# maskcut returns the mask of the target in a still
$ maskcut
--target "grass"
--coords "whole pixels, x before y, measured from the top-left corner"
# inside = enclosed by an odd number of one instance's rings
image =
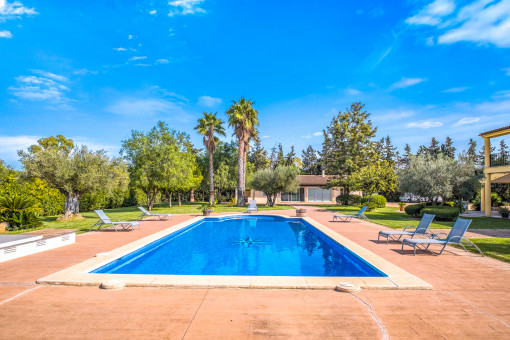
[[[474,243],[481,249],[485,256],[487,256],[506,262],[510,262],[510,238],[477,238],[475,239],[469,239]],[[472,251],[476,253],[476,250]],[[468,248],[470,251],[472,250]]]
[[[384,208],[380,208],[370,212],[366,212],[365,215],[374,223],[396,229],[402,229],[410,225],[415,226],[419,223],[419,218],[414,218],[407,215],[396,207],[386,207]],[[510,229],[510,220],[481,217],[472,217],[472,222],[469,228],[472,229]],[[326,209],[344,214],[352,214],[358,212],[359,208],[355,206],[324,205],[323,208]],[[431,229],[450,229],[454,222],[434,221],[431,225]]]
[[[410,217],[395,207],[388,207],[384,208],[380,208],[364,214],[369,218],[371,222],[395,229],[402,229],[409,225],[413,226],[417,226],[419,219]],[[510,262],[510,238],[473,238],[469,239],[481,249],[485,256],[491,257],[506,262]],[[472,222],[469,229],[510,229],[510,220],[482,217],[472,217]],[[324,205],[323,208],[344,214],[352,214],[358,212],[359,208],[355,206],[350,206]],[[431,229],[450,229],[454,222],[450,222],[434,221],[431,225]],[[468,251],[478,254],[478,251],[472,247],[467,247]]]
[[[9,234],[17,234],[42,229],[76,229],[78,234],[88,232],[91,226],[98,221],[97,215],[93,212],[82,212],[84,219],[62,222],[57,221],[57,216],[51,216],[43,217],[43,226],[39,228],[19,230]],[[187,202],[178,207],[177,203],[170,208],[167,203],[155,204],[154,209],[160,213],[183,214],[201,214],[199,207],[204,203],[189,203]],[[121,207],[123,208],[104,209],[105,213],[112,218],[118,218],[122,221],[135,221],[142,212],[136,207]],[[214,213],[237,212],[245,212],[247,207],[241,207],[231,206],[224,204],[219,204],[214,209]],[[287,205],[278,205],[274,207],[270,207],[262,205],[258,205],[259,211],[278,210],[295,209]]]

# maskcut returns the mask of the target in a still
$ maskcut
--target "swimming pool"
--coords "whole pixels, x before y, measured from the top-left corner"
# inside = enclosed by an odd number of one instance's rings
[[[388,276],[302,219],[258,215],[256,216],[234,216],[218,218],[205,218],[148,244],[92,271],[89,273],[116,274],[198,275],[267,276],[349,277],[386,277]]]

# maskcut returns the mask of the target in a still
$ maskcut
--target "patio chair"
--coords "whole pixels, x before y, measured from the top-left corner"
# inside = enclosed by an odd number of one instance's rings
[[[117,218],[118,221],[113,222],[102,210],[94,210],[94,211],[98,216],[101,219],[88,230],[91,231],[95,226],[99,227],[97,229],[98,232],[102,226],[107,225],[111,225],[114,227],[115,231],[119,231],[118,226],[121,230],[125,230],[131,228],[131,230],[134,230],[135,225],[139,230],[140,228],[140,223],[135,221],[133,222],[123,222],[121,221]]]
[[[424,214],[417,227],[416,228],[412,226],[408,226],[402,230],[396,231],[380,231],[378,234],[378,243],[381,236],[382,237],[386,237],[388,245],[390,238],[398,242],[403,236],[410,236],[411,239],[418,235],[428,235],[430,225],[434,219],[435,215],[431,214]],[[411,228],[415,228],[414,230],[406,231]]]
[[[355,218],[368,219],[364,214],[364,212],[367,208],[367,206],[362,206],[360,210],[355,214],[347,215],[341,214],[337,214],[333,216],[333,221],[350,222],[352,218]]]
[[[139,221],[143,219],[146,216],[155,218],[155,220],[163,220],[172,219],[172,214],[160,214],[154,211],[149,211],[147,210],[143,207],[139,206],[138,209],[139,209],[143,212],[142,213],[137,219],[137,221]]]
[[[258,208],[256,202],[256,200],[250,200],[249,205],[249,207],[248,207],[246,212],[258,212]]]
[[[448,244],[456,244],[461,246],[467,251],[462,241],[464,241],[475,247],[479,251],[482,256],[484,256],[482,252],[474,243],[467,239],[463,237],[469,226],[472,220],[458,218],[452,227],[448,235],[442,233],[434,234],[432,239],[410,239],[404,238],[402,244],[402,250],[405,244],[414,247],[414,255],[416,255],[416,248],[419,246],[423,246],[422,250],[428,250],[433,254],[437,256],[441,254],[444,250]],[[442,246],[441,252],[435,252],[429,249],[429,247],[434,244],[437,245]],[[440,234],[446,235],[446,239],[436,239]]]

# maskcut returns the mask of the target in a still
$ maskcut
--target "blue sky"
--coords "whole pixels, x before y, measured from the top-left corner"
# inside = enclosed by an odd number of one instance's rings
[[[356,101],[365,103],[380,138],[390,135],[394,144],[402,148],[407,142],[415,149],[422,144],[428,144],[432,135],[440,139],[450,136],[458,149],[465,149],[469,140],[484,131],[510,124],[510,0],[491,1],[417,0],[383,2],[379,1],[275,1],[257,0],[84,1],[0,0],[0,158],[18,168],[16,150],[27,147],[41,137],[62,134],[95,149],[104,148],[112,155],[117,155],[122,140],[128,138],[132,129],[148,130],[161,119],[174,129],[188,132],[196,145],[201,147],[201,139],[192,128],[203,111],[217,112],[222,116],[232,101],[244,96],[256,102],[263,145],[266,149],[281,141],[287,151],[292,144],[299,152],[309,144],[320,149],[323,131],[334,115]]]

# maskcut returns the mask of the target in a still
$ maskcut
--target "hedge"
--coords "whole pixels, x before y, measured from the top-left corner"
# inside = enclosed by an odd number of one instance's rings
[[[428,206],[430,207],[423,208],[420,213],[420,217],[421,216],[426,213],[435,215],[435,220],[442,221],[454,221],[458,217],[460,213],[458,208],[456,208],[448,206]]]
[[[381,195],[372,195],[370,199],[370,203],[374,203],[377,208],[382,208],[386,207],[386,205],[387,201],[385,197]],[[361,204],[364,205],[368,202],[369,198],[369,196],[366,196],[361,199]]]
[[[423,204],[414,204],[410,205],[407,205],[404,210],[406,214],[415,217],[419,217],[420,215],[421,210],[425,207]]]
[[[347,195],[349,194],[345,194],[343,195],[338,195],[336,198],[336,202],[337,204],[350,205],[358,205],[361,201],[361,196],[359,195],[353,194]]]

